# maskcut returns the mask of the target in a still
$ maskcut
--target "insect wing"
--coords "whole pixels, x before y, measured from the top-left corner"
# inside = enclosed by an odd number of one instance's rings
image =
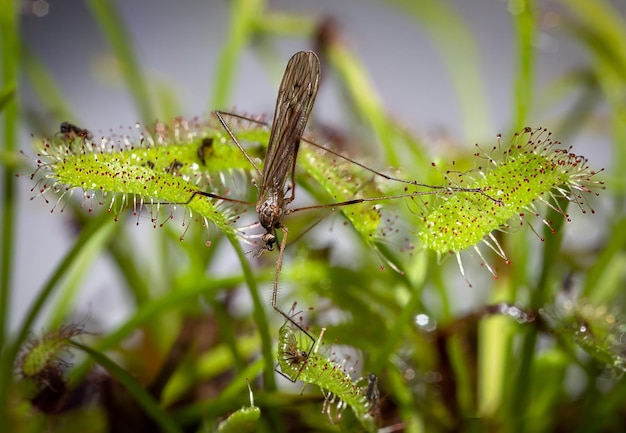
[[[264,199],[271,192],[284,187],[288,173],[293,174],[299,144],[316,96],[319,83],[320,67],[319,60],[316,54],[310,51],[301,51],[292,56],[288,63],[279,89],[275,111],[263,172],[263,179],[258,200]]]

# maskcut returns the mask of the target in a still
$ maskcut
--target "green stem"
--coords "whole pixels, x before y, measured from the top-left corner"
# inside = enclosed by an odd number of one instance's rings
[[[261,340],[261,347],[262,355],[265,361],[265,367],[263,376],[265,387],[267,392],[273,392],[277,389],[274,374],[274,358],[272,352],[272,341],[269,332],[269,325],[255,278],[247,258],[236,235],[229,234],[228,238],[234,249],[239,259],[244,276],[254,307],[253,318],[257,325]],[[284,431],[280,415],[278,411],[270,408],[266,412],[274,431]]]
[[[90,0],[86,3],[91,7],[92,12],[116,55],[129,91],[133,96],[138,109],[144,122],[152,122],[156,118],[150,101],[150,93],[148,89],[146,77],[142,74],[139,62],[139,56],[133,51],[130,34],[127,28],[124,24],[122,17],[117,10],[113,1],[101,0]]]
[[[13,270],[13,250],[14,242],[16,205],[15,200],[15,176],[12,167],[5,166],[3,173],[2,209],[1,213],[2,223],[2,245],[0,267],[0,351],[3,351],[9,320],[10,292]],[[17,3],[10,0],[2,0],[0,4],[0,48],[2,67],[2,88],[6,90],[16,87],[17,79],[17,69],[19,61],[18,36]],[[18,110],[18,103],[15,97],[7,96],[4,106],[4,138],[4,152],[8,155],[15,152],[17,144]]]
[[[215,83],[212,88],[214,89],[214,94],[210,109],[225,108],[229,100],[232,89],[233,77],[236,77],[238,60],[244,48],[249,42],[252,36],[254,27],[254,22],[258,19],[263,6],[263,0],[236,0],[231,3],[231,23],[229,27],[230,31],[225,39],[226,43],[216,64],[218,67],[216,74]]]
[[[426,273],[423,273],[421,281],[415,284],[410,284],[407,280],[402,278],[410,293],[410,298],[399,313],[394,320],[395,326],[390,330],[386,339],[382,346],[376,353],[379,356],[373,357],[372,366],[372,371],[381,371],[389,358],[390,354],[395,353],[398,342],[403,339],[407,328],[407,324],[411,322],[411,318],[420,307],[423,307],[422,300],[423,289],[426,282]]]
[[[514,21],[516,28],[515,32],[517,48],[517,77],[515,81],[515,101],[516,115],[514,129],[518,130],[526,125],[531,107],[533,94],[534,82],[533,75],[535,60],[534,49],[535,37],[535,25],[534,0],[524,0],[516,3],[520,5],[519,13],[515,14],[516,19]]]
[[[276,390],[276,384],[274,376],[274,372],[271,367],[274,363],[274,359],[272,353],[272,341],[269,332],[269,325],[265,311],[259,292],[256,280],[244,251],[240,244],[239,239],[233,235],[229,235],[228,238],[234,249],[239,259],[242,269],[248,290],[252,299],[254,310],[253,316],[258,328],[261,339],[261,348],[263,356],[266,362],[266,368],[264,374],[264,379],[267,390],[272,391]]]
[[[220,329],[221,335],[224,341],[224,344],[230,349],[235,367],[238,373],[243,371],[246,366],[246,360],[242,355],[237,344],[235,332],[230,325],[231,318],[227,312],[215,297],[211,297],[208,301],[213,310],[213,313]]]
[[[513,423],[517,432],[526,432],[525,421],[530,401],[530,390],[528,384],[533,374],[533,364],[535,360],[538,331],[537,327],[532,327],[525,337],[516,375],[514,392],[509,393],[510,401],[509,409],[512,417],[515,417],[517,422]],[[545,239],[541,272],[535,288],[531,292],[530,311],[537,311],[545,305],[550,295],[549,286],[549,278],[553,271],[561,245],[563,234],[562,226],[566,218],[560,213],[551,209],[546,219],[552,222],[552,228],[546,227],[543,234]],[[569,202],[562,198],[558,202],[558,206],[566,212]],[[551,232],[554,228],[556,233]]]
[[[138,265],[136,252],[129,250],[132,246],[128,241],[130,235],[125,227],[119,227],[119,233],[110,244],[109,248],[109,252],[116,265],[116,267],[125,280],[128,291],[132,296],[135,307],[139,307],[150,301],[150,290],[148,281],[143,275]]]
[[[1,211],[2,231],[0,235],[0,302],[0,362],[0,395],[0,425],[4,425],[3,421],[6,417],[6,408],[5,403],[13,365],[14,354],[6,344],[8,328],[10,322],[11,288],[13,281],[13,267],[15,236],[16,231],[15,224],[16,202],[14,169],[6,164],[2,174],[2,182],[3,186]],[[17,19],[17,2],[9,0],[0,0],[0,56],[2,56],[2,90],[8,94],[10,90],[16,88],[19,57]],[[14,154],[17,147],[18,103],[14,92],[3,100],[4,106],[4,152],[8,155]]]
[[[133,397],[138,404],[142,407],[146,414],[152,418],[163,431],[171,433],[178,433],[182,431],[176,423],[159,406],[147,390],[142,387],[132,376],[109,358],[103,354],[75,341],[70,341],[71,345],[85,352],[99,364],[107,370],[114,378],[118,380]]]

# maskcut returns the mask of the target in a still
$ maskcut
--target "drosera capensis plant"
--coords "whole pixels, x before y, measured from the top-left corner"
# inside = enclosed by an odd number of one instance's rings
[[[56,193],[52,210],[64,205],[66,198],[80,188],[91,212],[95,200],[117,216],[126,207],[131,206],[138,222],[142,209],[149,206],[153,226],[162,225],[173,217],[173,209],[182,203],[186,209],[182,224],[187,227],[196,219],[208,228],[213,224],[221,232],[237,233],[241,239],[253,245],[259,236],[249,232],[256,224],[238,230],[233,225],[249,203],[235,197],[217,201],[193,199],[199,191],[219,191],[212,196],[227,196],[229,192],[224,172],[240,171],[248,174],[250,169],[246,161],[228,141],[228,137],[214,123],[178,118],[168,124],[159,122],[149,129],[136,125],[130,134],[101,137],[99,141],[86,141],[84,134],[65,134],[60,138],[42,139],[35,172],[30,177],[37,182],[32,190],[46,199],[50,193]],[[576,204],[585,213],[587,208],[593,213],[586,196],[604,185],[583,157],[560,147],[545,128],[526,128],[514,136],[509,146],[502,146],[499,135],[498,145],[488,153],[481,151],[474,156],[489,164],[464,173],[446,172],[450,184],[430,192],[419,191],[393,195],[388,198],[412,198],[426,194],[432,197],[422,208],[423,221],[414,222],[423,247],[434,251],[441,257],[452,253],[456,256],[461,273],[466,276],[460,253],[471,248],[491,273],[497,275],[484,258],[479,246],[483,244],[507,261],[507,257],[492,232],[511,229],[510,221],[515,217],[522,223],[537,215],[549,227],[549,222],[541,217],[537,204],[542,203],[562,213],[556,199],[562,197]],[[304,168],[332,197],[341,199],[372,187],[366,180],[346,183],[340,179],[349,169],[353,180],[358,176],[349,162],[326,165],[320,162],[324,152],[314,147],[304,151]],[[346,209],[346,216],[367,242],[374,240],[382,218],[378,207],[365,205],[357,198],[352,205],[361,207],[357,210]],[[242,127],[237,132],[239,139],[263,141],[268,131],[261,122],[240,120]],[[170,208],[169,216],[158,222],[160,207]],[[310,206],[289,211],[314,208]],[[383,195],[373,200],[385,200]],[[232,203],[242,209],[229,207]]]
[[[117,218],[128,207],[132,207],[138,225],[143,208],[149,207],[153,227],[160,226],[172,218],[175,205],[182,197],[189,197],[199,188],[211,188],[218,191],[227,187],[220,183],[220,171],[246,170],[245,161],[238,161],[238,155],[231,146],[224,144],[224,140],[215,127],[198,119],[187,120],[179,118],[169,123],[156,122],[151,128],[143,128],[138,124],[121,134],[113,134],[109,137],[101,136],[97,141],[85,141],[83,137],[71,135],[56,136],[52,139],[42,138],[37,156],[37,170],[30,176],[37,181],[32,190],[48,202],[48,195],[56,195],[52,212],[58,207],[62,211],[67,198],[75,193],[77,188],[82,190],[82,206],[87,203],[91,213],[94,203],[102,205]],[[220,209],[220,204],[205,200],[195,200],[187,203],[182,225],[188,226],[197,215],[203,225],[209,229],[212,223],[222,232],[234,232],[233,224],[239,217],[235,214],[231,215],[228,209]],[[170,208],[170,215],[159,223],[158,216],[161,207]],[[247,239],[242,232],[242,239]]]
[[[479,245],[485,245],[508,263],[508,258],[493,233],[497,230],[505,231],[512,229],[511,220],[518,219],[520,225],[535,215],[547,226],[551,227],[550,222],[540,215],[539,204],[543,204],[563,215],[569,223],[571,217],[562,210],[558,202],[559,197],[576,204],[583,214],[588,210],[595,213],[588,201],[587,195],[598,194],[597,190],[603,187],[604,182],[596,178],[599,172],[591,169],[585,157],[571,153],[571,149],[560,148],[561,143],[552,138],[552,133],[543,127],[533,128],[527,127],[514,135],[509,145],[502,146],[500,134],[497,138],[498,144],[488,152],[480,150],[474,156],[487,162],[487,166],[479,165],[476,170],[468,173],[447,172],[447,176],[456,176],[455,182],[463,181],[467,185],[484,190],[486,194],[502,200],[498,205],[480,195],[439,195],[430,203],[424,216],[424,225],[419,233],[423,246],[436,252],[439,257],[449,254],[455,254],[462,275],[467,279],[460,252],[471,249],[479,256],[483,264],[495,278],[497,274],[484,257]]]
[[[531,205],[537,212],[517,211],[493,233],[511,259],[510,273],[489,264],[500,276],[498,281],[476,284],[477,291],[460,284],[468,296],[491,297],[490,303],[505,299],[522,309],[544,307],[547,299],[560,289],[559,281],[572,272],[583,287],[593,309],[542,319],[521,325],[511,322],[501,341],[479,330],[486,323],[507,318],[480,316],[469,322],[455,320],[466,306],[465,296],[454,296],[455,273],[447,272],[451,261],[439,265],[425,254],[416,254],[422,237],[410,238],[417,248],[399,260],[384,247],[397,247],[386,214],[397,215],[400,226],[421,234],[426,216],[442,202],[455,199],[454,194],[436,194],[415,213],[411,198],[370,206],[368,203],[337,209],[358,236],[325,246],[323,236],[313,242],[294,242],[281,283],[298,289],[298,295],[316,307],[306,329],[316,329],[321,319],[327,327],[326,338],[337,336],[361,352],[363,371],[376,371],[382,392],[381,425],[401,425],[407,431],[451,432],[476,429],[478,423],[491,432],[622,431],[625,382],[598,367],[619,359],[620,316],[601,304],[623,310],[623,233],[626,233],[626,222],[616,206],[605,205],[622,193],[607,175],[607,194],[592,203],[599,213],[582,224],[596,224],[597,236],[592,243],[576,249],[567,240],[561,245],[563,213],[576,211],[557,191],[543,196],[549,203],[556,197],[561,205],[547,206],[538,199]],[[86,199],[80,185],[56,184],[50,166],[55,164],[45,155],[41,159],[51,165],[37,172],[48,177],[39,184],[51,186],[44,194],[56,211],[66,208],[57,220],[73,217],[88,231],[99,223],[118,233],[104,249],[123,276],[120,288],[137,301],[126,328],[103,333],[102,341],[110,341],[103,351],[114,352],[121,368],[133,375],[151,370],[169,349],[170,337],[160,329],[175,329],[181,318],[197,312],[199,301],[221,322],[217,328],[203,329],[199,334],[212,337],[217,346],[209,354],[188,353],[179,371],[195,371],[187,396],[173,405],[157,397],[154,413],[171,414],[184,431],[196,431],[205,419],[213,426],[236,408],[247,405],[246,377],[255,378],[263,370],[263,382],[253,382],[256,400],[262,411],[257,431],[286,431],[307,426],[324,424],[318,430],[339,430],[353,419],[351,410],[344,411],[340,425],[330,426],[318,391],[315,401],[308,396],[282,395],[270,380],[275,360],[267,339],[262,343],[263,357],[254,357],[255,373],[242,371],[259,350],[258,335],[249,336],[251,319],[265,302],[243,311],[236,303],[244,273],[252,274],[244,257],[240,268],[228,275],[222,288],[214,278],[215,259],[221,256],[220,239],[213,229],[206,235],[200,225],[213,226],[196,211],[177,202],[125,192],[90,190]],[[593,98],[581,98],[574,110],[562,110],[549,121],[556,137],[566,142],[583,139],[598,141],[598,149],[616,152],[612,159],[618,168],[622,160],[624,98],[615,89],[623,85],[624,27],[621,14],[601,0],[563,3],[564,14],[521,1],[519,13],[510,15],[517,44],[506,52],[517,59],[514,95],[508,107],[498,107],[515,114],[506,121],[521,127],[541,115],[547,101],[535,99],[538,92],[532,76],[541,74],[536,39],[538,31],[555,31],[544,27],[548,13],[573,26],[564,38],[578,38],[591,55],[581,66],[584,73],[557,77],[561,92],[567,82],[568,92],[580,90]],[[399,170],[397,176],[440,182],[429,176],[428,161],[437,157],[425,154],[421,140],[397,126],[411,120],[397,106],[384,107],[372,85],[367,69],[347,44],[330,41],[318,51],[325,69],[335,71],[327,76],[337,81],[348,116],[339,131],[357,144],[359,160],[375,154],[375,168],[400,165],[417,174],[409,176]],[[488,122],[486,92],[481,90],[482,58],[474,51],[471,23],[449,5],[403,2],[385,8],[399,8],[417,26],[427,25],[441,58],[445,58],[463,116],[461,136],[483,137],[496,131]],[[253,203],[255,188],[237,188],[254,173],[215,120],[202,120],[196,136],[180,138],[194,155],[187,161],[160,156],[158,161],[142,160],[160,179],[162,173],[190,180],[207,191]],[[211,88],[218,93],[209,108],[225,108],[238,101],[227,101],[238,75],[235,67],[244,52],[256,51],[266,64],[271,63],[272,38],[309,37],[315,21],[300,15],[294,22],[304,23],[287,29],[284,24],[294,17],[280,10],[267,11],[263,1],[230,2],[232,24],[220,59],[215,62],[219,77]],[[353,196],[381,196],[396,193],[356,168],[302,142],[295,181],[311,195],[313,203],[350,200]],[[121,64],[127,66],[128,95],[141,98],[140,86],[153,88],[151,77],[142,75],[137,60],[142,57],[132,52],[131,33],[115,13],[114,2],[88,2]],[[164,120],[181,111],[172,101],[140,100],[143,128],[131,128],[108,142],[118,148],[141,147],[141,132],[158,137],[151,125],[155,112]],[[97,131],[68,109],[64,96],[56,100],[41,92],[37,107],[59,115],[53,121],[57,125],[66,118],[77,122],[77,132],[87,128],[96,139],[84,139],[76,132],[70,151],[77,154],[104,136],[111,139],[114,133]],[[112,224],[113,214],[122,219],[134,219],[126,213],[136,202],[140,221],[142,198],[155,228],[165,225],[147,240],[163,247],[150,250],[149,259],[159,264],[146,266],[147,255],[136,254],[135,230],[122,224]],[[227,122],[255,161],[262,162],[269,130],[232,117]],[[497,167],[488,160],[493,152],[480,151],[479,163],[468,162],[464,155],[453,157],[466,169],[485,166],[460,174],[431,170],[449,176],[444,183],[466,187]],[[42,62],[38,70],[26,59],[24,81],[38,89],[55,89]],[[415,333],[414,315],[423,311],[449,338],[433,338]],[[24,401],[21,382],[0,377],[0,396],[10,404]],[[538,212],[551,225],[535,231],[547,241],[542,244],[517,226]],[[290,217],[291,242],[321,211]],[[41,413],[38,427],[30,428],[33,412],[12,412],[8,425],[42,431]],[[53,133],[49,141],[62,143],[66,135],[60,129],[29,122],[27,129],[39,135]],[[248,206],[227,201],[211,200],[232,221]],[[377,248],[380,240],[381,257],[407,273],[380,272],[377,258],[363,245]],[[61,279],[42,286],[39,304],[64,293]],[[13,269],[15,243],[3,236],[3,269]],[[259,261],[254,280],[271,283],[272,265]],[[225,168],[210,171],[212,154],[231,148],[232,155],[224,158]],[[602,131],[589,126],[598,124],[592,101],[608,102],[611,109],[602,114]],[[144,336],[140,350],[118,346],[125,336]],[[448,242],[454,248],[436,253],[442,257],[473,249]],[[418,91],[427,84],[420,74],[404,88]],[[60,415],[78,429],[80,410]],[[255,320],[257,332],[275,333],[278,328]],[[175,121],[161,123],[168,130],[163,147],[176,141],[170,133]],[[10,347],[1,365],[12,369],[15,358]],[[490,240],[487,230],[477,235],[476,245],[485,254],[483,239]],[[3,216],[10,212],[13,193],[4,195]],[[59,415],[46,416],[48,430],[59,426]],[[255,240],[231,223],[238,240]],[[322,313],[339,313],[339,323],[329,324]],[[335,260],[342,247],[352,251],[348,260]],[[488,390],[494,411],[481,410]],[[45,321],[45,311],[34,308],[30,317]],[[339,409],[332,393],[325,394],[328,407]],[[25,321],[20,336],[32,331],[34,320]],[[93,205],[95,216],[80,210],[76,204]],[[3,219],[4,233],[16,233],[8,218]],[[18,56],[26,50],[2,49],[4,56]],[[201,175],[182,174],[195,162]],[[603,148],[600,140],[613,133],[613,144]],[[7,128],[16,128],[15,116],[5,116]],[[0,290],[18,292],[22,288],[2,285]],[[194,392],[208,387],[214,393],[207,395]],[[367,381],[357,382],[367,397]],[[11,305],[1,301],[3,313],[8,313]],[[519,312],[515,307],[505,309],[511,317]],[[213,240],[213,248],[204,248],[204,240]],[[539,333],[541,345],[528,337]],[[13,157],[0,161],[9,168]],[[75,238],[78,249],[86,237]],[[176,226],[181,217],[184,220],[184,230]],[[7,49],[11,38],[0,38]],[[262,44],[247,44],[261,36]],[[181,230],[186,242],[177,242]],[[551,320],[548,332],[542,320]],[[303,352],[310,347],[299,340]],[[466,262],[463,271],[473,273]],[[4,90],[12,84],[5,78]]]
[[[56,158],[56,175],[35,186],[43,196],[50,188],[61,192],[57,205],[66,194],[72,195],[75,186],[83,188],[85,200],[91,200],[99,192],[103,203],[110,192],[121,193],[117,210],[116,194],[110,198],[109,210],[120,211],[128,202],[127,194],[132,196],[133,209],[138,216],[145,203],[154,205],[151,220],[156,228],[160,205],[184,205],[189,209],[189,220],[196,212],[207,228],[210,222],[233,239],[235,232],[231,225],[238,218],[221,212],[211,200],[243,204],[248,202],[217,193],[211,184],[203,181],[207,177],[197,174],[206,164],[206,153],[212,154],[213,138],[204,136],[198,145],[196,138],[200,135],[190,130],[186,121],[180,120],[173,128],[172,137],[177,141],[186,139],[196,143],[191,146],[179,146],[149,155],[138,150],[147,138],[150,149],[157,149],[153,143],[163,144],[161,139],[167,132],[167,125],[158,122],[154,128],[156,142],[148,131],[139,133],[139,146],[135,147],[127,137],[109,139],[102,137],[100,143],[90,141],[93,150],[89,150],[90,132],[67,122],[61,124],[62,144],[60,149],[45,142],[39,156]],[[260,224],[267,232],[253,237],[262,239],[263,245],[256,251],[271,250],[278,241],[277,230],[282,232],[270,305],[288,321],[290,317],[277,305],[278,283],[288,231],[282,222],[283,216],[305,210],[338,207],[402,198],[410,198],[421,194],[460,193],[479,194],[500,205],[500,201],[485,194],[481,188],[465,188],[458,186],[433,186],[386,176],[348,158],[342,158],[378,176],[414,187],[426,187],[429,191],[404,192],[400,194],[353,198],[346,196],[345,183],[351,183],[352,179],[344,179],[336,182],[345,198],[337,200],[337,193],[332,194],[334,203],[292,208],[286,207],[295,199],[296,183],[295,178],[296,162],[303,133],[317,93],[320,74],[320,64],[317,55],[310,51],[300,51],[293,55],[287,65],[279,90],[262,172],[223,119],[224,112],[213,112],[227,134],[260,178],[259,193],[256,206]],[[369,226],[367,239],[371,242],[372,229],[382,217],[374,208],[374,224]],[[39,159],[37,170],[50,168],[50,164]],[[73,147],[77,139],[87,151],[78,151]],[[331,176],[325,173],[319,179],[332,180]],[[119,159],[116,150],[127,150]],[[359,223],[368,218],[356,218]],[[329,151],[334,156],[342,155]],[[325,164],[313,164],[321,167]]]

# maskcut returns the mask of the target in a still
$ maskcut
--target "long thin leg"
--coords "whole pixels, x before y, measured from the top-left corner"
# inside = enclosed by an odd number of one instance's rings
[[[311,335],[290,316],[278,307],[277,303],[278,291],[278,284],[282,263],[283,255],[286,245],[288,230],[285,226],[281,226],[283,234],[276,264],[275,273],[271,298],[271,304],[272,308],[300,330],[312,341],[312,345],[310,351],[313,347],[316,339]]]
[[[283,235],[277,259],[275,271],[275,276],[273,285],[273,289],[271,299],[271,306],[288,320],[294,322],[287,314],[277,307],[278,286],[278,282],[280,273],[282,266],[282,260],[287,238],[288,233],[288,229],[284,226],[282,226]]]
[[[245,201],[222,196],[212,193],[207,192],[200,190],[195,190],[189,198],[189,199],[183,202],[175,202],[171,204],[185,205],[189,204],[193,199],[197,195],[231,202],[249,205],[251,206],[255,204]]]
[[[422,184],[390,176],[371,168],[342,154],[332,150],[302,136],[301,140],[331,154],[354,164],[370,172],[386,179],[403,183],[419,186],[441,188],[441,187]],[[267,127],[271,126],[266,122],[238,114],[220,111],[220,114],[226,115]]]
[[[262,173],[261,171],[253,160],[249,155],[245,149],[241,145],[235,137],[231,130],[221,115],[227,115],[231,116],[233,114],[217,110],[214,113],[227,133],[245,157],[250,163],[254,168],[260,178],[262,178]],[[234,117],[239,117],[238,115]]]
[[[437,190],[445,190],[453,192],[465,192],[481,194],[495,202],[501,203],[501,200],[492,197],[487,194],[480,188],[469,188],[435,185],[431,185],[394,177],[378,171],[365,165],[342,154],[319,144],[302,136],[301,140],[309,144],[335,156],[358,166],[376,175],[388,180],[416,186],[420,186]],[[220,114],[231,116],[267,127],[270,126],[265,122],[234,113],[223,112],[219,111]],[[243,150],[243,149],[237,142],[236,144]],[[230,134],[233,139],[235,138]]]
[[[319,209],[339,207],[368,202],[372,202],[404,198],[409,198],[421,195],[431,195],[438,194],[438,191],[432,191],[428,192],[412,193],[377,197],[369,197],[349,200],[340,202],[325,204],[308,206],[296,208],[286,209],[285,214],[289,214],[297,212],[315,209]],[[481,192],[483,191],[478,189],[475,191],[466,190],[466,192]],[[496,203],[502,204],[501,200],[496,200]]]

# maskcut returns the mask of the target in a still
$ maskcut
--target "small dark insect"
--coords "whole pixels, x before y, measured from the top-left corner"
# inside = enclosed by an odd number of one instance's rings
[[[274,370],[292,382],[295,382],[300,373],[305,367],[308,362],[310,352],[303,351],[298,346],[295,327],[291,325],[296,323],[294,319],[295,313],[291,318],[282,325],[279,331],[278,343],[279,349],[278,355],[279,361]],[[291,310],[295,311],[295,302]],[[283,369],[282,372],[279,367]],[[298,328],[302,329],[299,325]]]
[[[75,125],[68,122],[62,122],[60,126],[60,133],[64,135],[68,139],[77,137],[81,138],[85,140],[89,140],[93,138],[93,134],[89,130],[81,128]]]
[[[184,165],[179,161],[175,159],[174,160],[165,170],[165,172],[170,174],[177,175],[179,169]]]
[[[214,138],[210,137],[203,138],[201,143],[197,150],[197,155],[202,165],[206,165],[206,157],[212,153],[213,149],[213,139]]]
[[[380,398],[380,394],[377,383],[378,379],[376,373],[370,373],[368,376],[368,384],[366,390],[365,396],[369,404],[370,410],[371,411],[376,409]]]

